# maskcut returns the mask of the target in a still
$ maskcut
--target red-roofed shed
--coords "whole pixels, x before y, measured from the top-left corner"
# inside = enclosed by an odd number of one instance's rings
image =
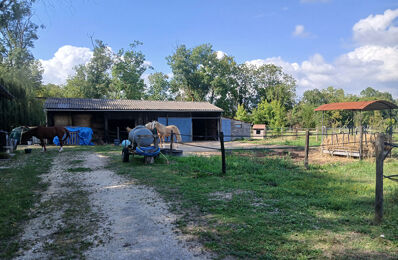
[[[320,111],[341,110],[348,110],[369,111],[378,110],[393,109],[397,109],[398,107],[394,104],[388,101],[382,100],[374,100],[372,101],[368,101],[346,102],[334,103],[326,104],[322,105],[315,109],[315,111]]]

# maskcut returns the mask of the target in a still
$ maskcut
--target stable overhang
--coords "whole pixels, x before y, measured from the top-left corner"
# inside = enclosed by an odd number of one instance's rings
[[[44,109],[47,111],[126,111],[133,112],[131,111],[146,112],[156,111],[173,112],[223,112],[222,109],[208,102],[195,102],[173,101],[160,101],[138,100],[125,100],[121,99],[117,100],[111,99],[95,99],[73,98],[47,98],[44,105]]]

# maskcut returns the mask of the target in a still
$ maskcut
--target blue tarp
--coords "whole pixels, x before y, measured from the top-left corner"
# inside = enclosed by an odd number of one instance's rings
[[[88,127],[64,127],[71,132],[77,132],[79,137],[79,145],[94,145],[91,141],[93,133],[92,129]],[[60,145],[60,143],[58,137],[56,136],[55,138],[54,136],[53,143],[56,145]]]

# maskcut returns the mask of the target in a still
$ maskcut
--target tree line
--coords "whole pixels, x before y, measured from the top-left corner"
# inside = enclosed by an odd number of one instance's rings
[[[223,109],[225,116],[253,123],[263,123],[274,128],[297,126],[311,128],[321,125],[320,113],[315,113],[314,108],[324,103],[377,99],[383,99],[397,103],[389,93],[378,91],[372,88],[366,88],[358,95],[345,94],[344,90],[331,87],[320,90],[316,89],[307,91],[298,99],[296,95],[296,80],[280,67],[273,64],[267,64],[256,66],[245,63],[239,64],[234,57],[214,50],[211,44],[203,44],[190,48],[185,45],[178,45],[173,53],[165,58],[172,72],[171,76],[155,71],[140,50],[141,42],[135,40],[125,49],[121,49],[115,52],[102,40],[93,40],[93,56],[87,64],[82,64],[74,68],[74,74],[67,79],[65,84],[61,85],[50,84],[42,85],[42,65],[34,58],[30,50],[34,47],[34,42],[38,37],[37,30],[42,27],[31,22],[33,0],[0,0],[0,73],[1,83],[17,98],[13,101],[1,100],[1,128],[6,129],[13,126],[29,124],[43,124],[45,118],[42,109],[42,99],[36,98],[57,97],[128,99],[196,101],[207,101]],[[351,113],[344,111],[325,112],[324,124],[331,126],[348,126],[358,124],[358,119],[352,120]],[[396,121],[389,121],[386,112],[364,112],[362,119],[363,123],[377,127],[396,124]],[[143,79],[147,75],[147,80]]]

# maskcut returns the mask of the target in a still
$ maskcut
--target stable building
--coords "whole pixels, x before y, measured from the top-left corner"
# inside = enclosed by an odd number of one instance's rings
[[[207,102],[160,101],[136,100],[89,99],[77,98],[47,98],[44,105],[46,117],[46,122],[48,126],[72,126],[89,127],[93,129],[94,135],[94,139],[101,139],[107,142],[112,142],[115,138],[123,139],[127,137],[126,127],[134,127],[138,125],[143,125],[154,120],[166,125],[176,125],[179,129],[181,133],[183,142],[202,140],[218,140],[218,132],[223,130],[223,128],[230,129],[231,121],[222,121],[222,109]]]

